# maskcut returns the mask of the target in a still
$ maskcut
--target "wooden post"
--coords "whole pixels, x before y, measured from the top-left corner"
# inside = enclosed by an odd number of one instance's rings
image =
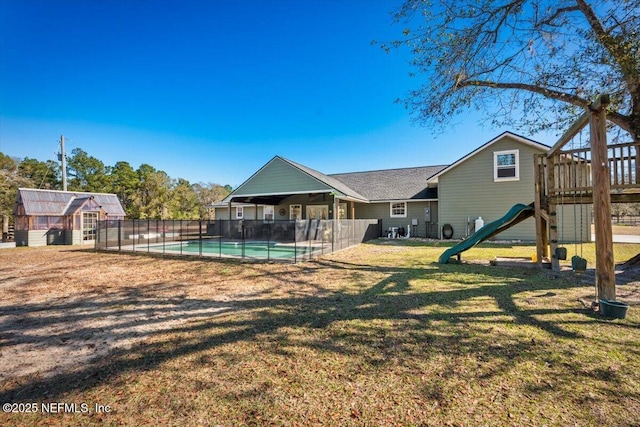
[[[534,204],[536,235],[536,264],[541,267],[544,254],[543,240],[543,233],[546,234],[546,227],[543,227],[542,210],[541,202],[542,202],[541,192],[544,184],[543,181],[544,177],[543,172],[541,177],[541,167],[542,169],[544,155],[534,155],[534,175],[535,195]]]
[[[608,104],[608,98],[603,96],[591,106],[590,132],[593,184],[593,204],[595,231],[596,263],[596,277],[597,299],[615,300],[616,296],[611,217],[610,177],[606,133],[606,104]]]
[[[7,215],[3,215],[2,235],[2,242],[4,242],[8,241],[9,227],[9,218]]]

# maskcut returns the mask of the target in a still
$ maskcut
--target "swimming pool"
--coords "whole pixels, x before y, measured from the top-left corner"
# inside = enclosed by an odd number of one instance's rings
[[[169,253],[177,253],[200,254],[201,250],[203,255],[255,258],[256,259],[287,259],[302,258],[316,252],[320,253],[323,248],[319,246],[285,244],[273,242],[265,242],[201,241],[186,241],[181,243],[169,244],[164,244],[164,252]],[[153,250],[163,251],[163,246],[156,246]]]

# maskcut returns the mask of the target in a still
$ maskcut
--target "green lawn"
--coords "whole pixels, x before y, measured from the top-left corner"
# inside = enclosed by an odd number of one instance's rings
[[[625,320],[607,320],[584,308],[579,299],[592,301],[594,287],[590,275],[488,266],[494,256],[529,257],[536,251],[533,246],[482,245],[462,254],[464,263],[441,265],[435,263],[447,244],[381,240],[337,253],[314,262],[293,265],[174,259],[73,251],[48,253],[52,263],[75,256],[86,272],[95,261],[114,293],[126,292],[138,301],[179,297],[200,307],[232,301],[233,309],[202,319],[183,314],[180,326],[150,335],[142,342],[74,371],[46,378],[35,375],[11,379],[0,388],[3,401],[39,402],[46,401],[108,403],[114,411],[101,414],[0,414],[0,425],[163,425],[412,426],[640,426],[640,308],[635,301]],[[618,298],[637,301],[640,296],[639,282],[629,281],[618,285]],[[615,245],[616,261],[623,261],[640,252],[640,244]],[[595,259],[593,243],[581,247],[592,268]],[[50,272],[52,281],[60,274],[74,284],[74,271]],[[116,276],[114,270],[131,268],[129,277]],[[54,310],[61,295],[48,299],[40,293]],[[140,277],[142,267],[159,273]],[[89,296],[97,292],[94,288],[83,291]]]

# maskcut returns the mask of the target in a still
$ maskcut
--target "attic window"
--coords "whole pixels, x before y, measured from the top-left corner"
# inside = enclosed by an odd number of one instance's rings
[[[508,150],[506,151],[502,151],[494,152],[494,181],[515,181],[519,180],[519,150]]]

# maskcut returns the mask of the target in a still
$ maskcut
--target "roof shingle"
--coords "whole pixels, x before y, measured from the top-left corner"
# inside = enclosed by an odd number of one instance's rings
[[[427,179],[444,169],[448,165],[438,165],[434,166],[427,166],[359,172],[334,174],[328,175],[372,201],[395,200],[428,199],[437,198],[437,190],[433,188],[427,188]]]

